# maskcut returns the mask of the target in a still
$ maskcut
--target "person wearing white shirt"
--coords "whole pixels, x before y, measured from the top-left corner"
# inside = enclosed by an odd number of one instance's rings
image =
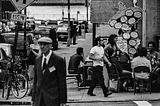
[[[99,84],[101,87],[103,91],[104,97],[107,97],[112,94],[105,85],[104,82],[103,72],[103,68],[104,62],[102,61],[107,61],[107,60],[104,54],[104,50],[102,46],[101,47],[103,39],[99,37],[98,36],[95,40],[96,46],[94,46],[91,50],[89,56],[89,60],[90,58],[93,62],[93,69],[92,80],[90,86],[90,87],[87,94],[91,96],[96,96],[93,92],[93,91],[99,81]]]

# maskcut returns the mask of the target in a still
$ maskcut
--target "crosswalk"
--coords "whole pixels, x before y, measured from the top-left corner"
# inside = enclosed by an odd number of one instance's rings
[[[132,101],[135,103],[139,106],[153,106],[147,101]]]

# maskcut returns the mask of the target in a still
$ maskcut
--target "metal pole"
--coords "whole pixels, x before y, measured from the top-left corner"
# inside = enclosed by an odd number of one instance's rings
[[[62,21],[64,18],[64,6],[63,8],[64,4],[63,0],[62,1]]]
[[[77,23],[78,21],[78,10],[77,12]]]
[[[2,0],[0,0],[0,23],[2,20]]]
[[[68,33],[67,46],[69,47],[71,43],[71,37],[70,39],[71,32],[70,19],[70,0],[68,0]]]
[[[143,14],[142,27],[142,47],[146,47],[146,0],[143,0]]]
[[[95,46],[95,44],[94,40],[96,37],[96,23],[91,24],[93,25],[93,34],[92,38],[93,36],[92,40],[93,42],[92,43],[93,45],[91,46]]]
[[[25,53],[27,52],[26,47],[26,20],[25,18],[24,27],[24,56],[28,55]],[[24,14],[27,15],[27,8],[24,9]]]
[[[88,25],[88,1],[87,3],[86,9],[87,11],[86,15],[87,19],[87,27]]]
[[[17,44],[18,35],[19,31],[20,22],[17,22],[15,35],[14,42],[14,46],[13,59],[13,64],[15,60],[16,51],[18,50],[16,50]]]

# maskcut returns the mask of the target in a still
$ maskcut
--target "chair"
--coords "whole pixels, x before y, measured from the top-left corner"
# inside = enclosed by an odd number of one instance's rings
[[[70,74],[67,72],[66,76],[66,80],[71,79],[75,79],[77,80],[77,86],[79,87],[80,85],[80,81],[78,80],[77,79],[77,76],[79,76],[79,74]],[[64,56],[64,61],[66,65],[66,58]],[[68,71],[69,71],[69,70],[68,69]]]
[[[139,67],[135,67],[133,70],[133,74],[134,84],[134,95],[136,91],[136,87],[140,86],[139,87],[139,90],[141,88],[140,83],[144,88],[145,86],[149,87],[150,95],[151,93],[151,84],[152,86],[151,79],[151,75],[149,67],[145,66],[137,66]],[[141,73],[149,75],[148,76],[148,78],[143,78],[143,76],[138,75]]]
[[[118,81],[117,84],[118,82],[117,87],[117,92],[120,92],[121,82],[122,79],[128,79],[128,77],[126,76],[120,76],[120,75],[116,66],[116,64],[112,63],[112,64],[111,68],[110,66],[108,72],[109,78],[110,80],[114,80],[113,79]],[[128,91],[128,86],[127,89]]]

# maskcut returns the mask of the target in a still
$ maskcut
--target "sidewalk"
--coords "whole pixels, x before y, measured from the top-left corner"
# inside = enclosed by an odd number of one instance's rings
[[[81,103],[98,102],[113,102],[130,101],[151,101],[160,100],[160,93],[151,93],[151,94],[148,92],[138,93],[134,94],[133,91],[126,92],[114,93],[108,97],[104,97],[102,91],[100,87],[96,87],[94,91],[94,94],[95,92],[96,96],[88,96],[87,93],[88,89],[84,89],[78,90],[77,85],[74,79],[70,79],[68,80],[67,81],[67,87],[68,99],[67,104],[74,103]],[[0,103],[15,104],[25,104],[30,105],[31,103],[31,97],[29,97],[27,96],[21,99],[16,99],[16,98],[12,96],[8,99],[10,100],[5,100],[1,95],[2,91],[0,94]]]
[[[69,79],[67,80],[68,100],[68,104],[72,103],[85,102],[94,102],[103,101],[101,102],[107,101],[111,102],[122,101],[140,101],[147,100],[145,101],[152,100],[160,100],[160,93],[154,93],[150,94],[149,92],[139,93],[137,93],[134,95],[133,91],[127,92],[114,93],[108,97],[104,97],[102,91],[100,87],[98,87],[94,90],[94,94],[95,92],[96,96],[88,96],[87,93],[88,89],[84,89],[78,90],[77,85],[74,79]],[[76,48],[80,46],[84,48],[84,53],[86,58],[87,57],[90,50],[92,46],[92,36],[89,32],[86,36],[86,39],[81,39],[80,37],[77,41],[77,45],[72,45],[69,47],[68,48],[65,44],[59,45],[59,50],[55,51],[58,55],[65,57],[66,57],[67,63],[67,67],[68,65],[68,61],[70,56],[76,52]],[[5,100],[1,95],[2,95],[2,90],[0,90],[0,103],[4,102],[7,103],[20,103],[31,104],[31,97],[29,97],[27,96],[21,99],[17,99],[14,97],[10,97],[9,100]]]

